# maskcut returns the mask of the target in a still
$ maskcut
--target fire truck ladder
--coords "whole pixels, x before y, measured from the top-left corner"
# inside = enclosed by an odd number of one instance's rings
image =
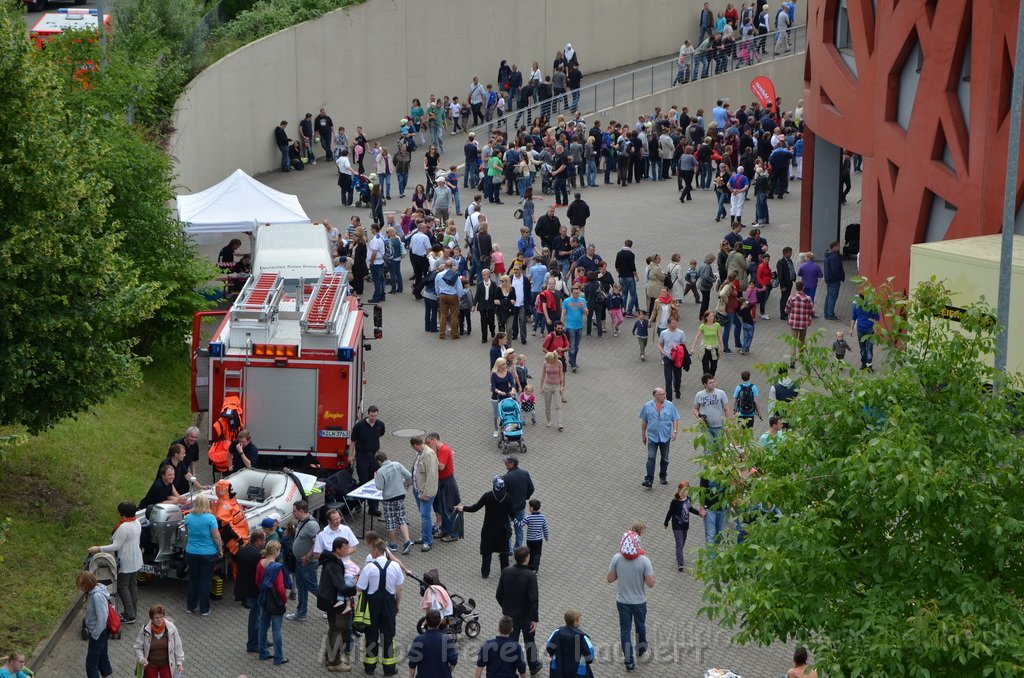
[[[344,281],[344,276],[331,273],[324,272],[316,285],[300,320],[300,326],[304,332],[321,332],[329,334],[336,334],[339,328],[338,323],[339,317],[344,305],[343,301],[347,295],[348,288]]]
[[[244,395],[244,370],[225,370],[223,378],[223,397],[230,395],[238,395],[241,399]]]
[[[270,320],[277,311],[283,292],[284,281],[278,273],[267,272],[247,281],[231,310],[231,321],[245,320],[266,322]]]

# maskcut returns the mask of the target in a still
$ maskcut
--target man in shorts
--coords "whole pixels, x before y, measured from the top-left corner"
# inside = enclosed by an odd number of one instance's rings
[[[375,459],[380,466],[374,476],[375,487],[382,492],[383,511],[389,538],[388,548],[393,551],[398,549],[396,538],[399,532],[402,537],[402,554],[408,554],[414,543],[409,537],[409,531],[404,502],[406,488],[412,483],[412,476],[409,470],[398,462],[389,460],[385,451],[377,451]]]

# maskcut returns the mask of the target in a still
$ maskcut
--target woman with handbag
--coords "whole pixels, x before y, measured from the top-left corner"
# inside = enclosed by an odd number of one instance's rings
[[[715,375],[720,354],[723,349],[723,327],[716,321],[715,311],[707,310],[703,317],[703,321],[699,326],[697,331],[698,337],[694,349],[694,353],[700,353],[703,373]]]
[[[259,588],[258,603],[261,609],[259,635],[259,658],[262,660],[271,659],[267,645],[267,632],[272,629],[274,649],[274,664],[279,665],[289,662],[284,656],[283,645],[282,622],[286,607],[287,593],[292,587],[291,579],[281,563],[276,561],[281,548],[280,541],[267,542],[263,552],[263,557],[257,565],[256,578]]]
[[[497,293],[494,299],[498,330],[500,332],[506,332],[506,326],[511,315],[514,309],[516,298],[516,293],[511,283],[511,278],[507,275],[501,275]]]
[[[181,676],[185,670],[183,665],[185,657],[180,634],[171,620],[165,617],[166,611],[163,605],[156,604],[149,608],[149,622],[142,627],[133,646],[138,664],[136,670],[136,676],[143,678],[169,678]]]

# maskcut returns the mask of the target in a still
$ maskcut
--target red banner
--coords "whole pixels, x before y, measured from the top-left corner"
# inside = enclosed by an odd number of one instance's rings
[[[775,88],[771,79],[766,76],[757,76],[750,82],[750,89],[761,105],[765,107],[771,106],[774,111],[776,97]]]

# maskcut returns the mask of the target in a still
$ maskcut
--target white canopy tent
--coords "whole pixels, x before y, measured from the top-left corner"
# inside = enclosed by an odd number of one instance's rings
[[[272,223],[276,224],[309,223],[310,219],[303,210],[296,195],[283,193],[261,183],[238,168],[236,171],[219,183],[201,192],[189,195],[178,195],[176,201],[179,220],[185,223],[185,232],[191,234],[252,232],[258,224]]]

